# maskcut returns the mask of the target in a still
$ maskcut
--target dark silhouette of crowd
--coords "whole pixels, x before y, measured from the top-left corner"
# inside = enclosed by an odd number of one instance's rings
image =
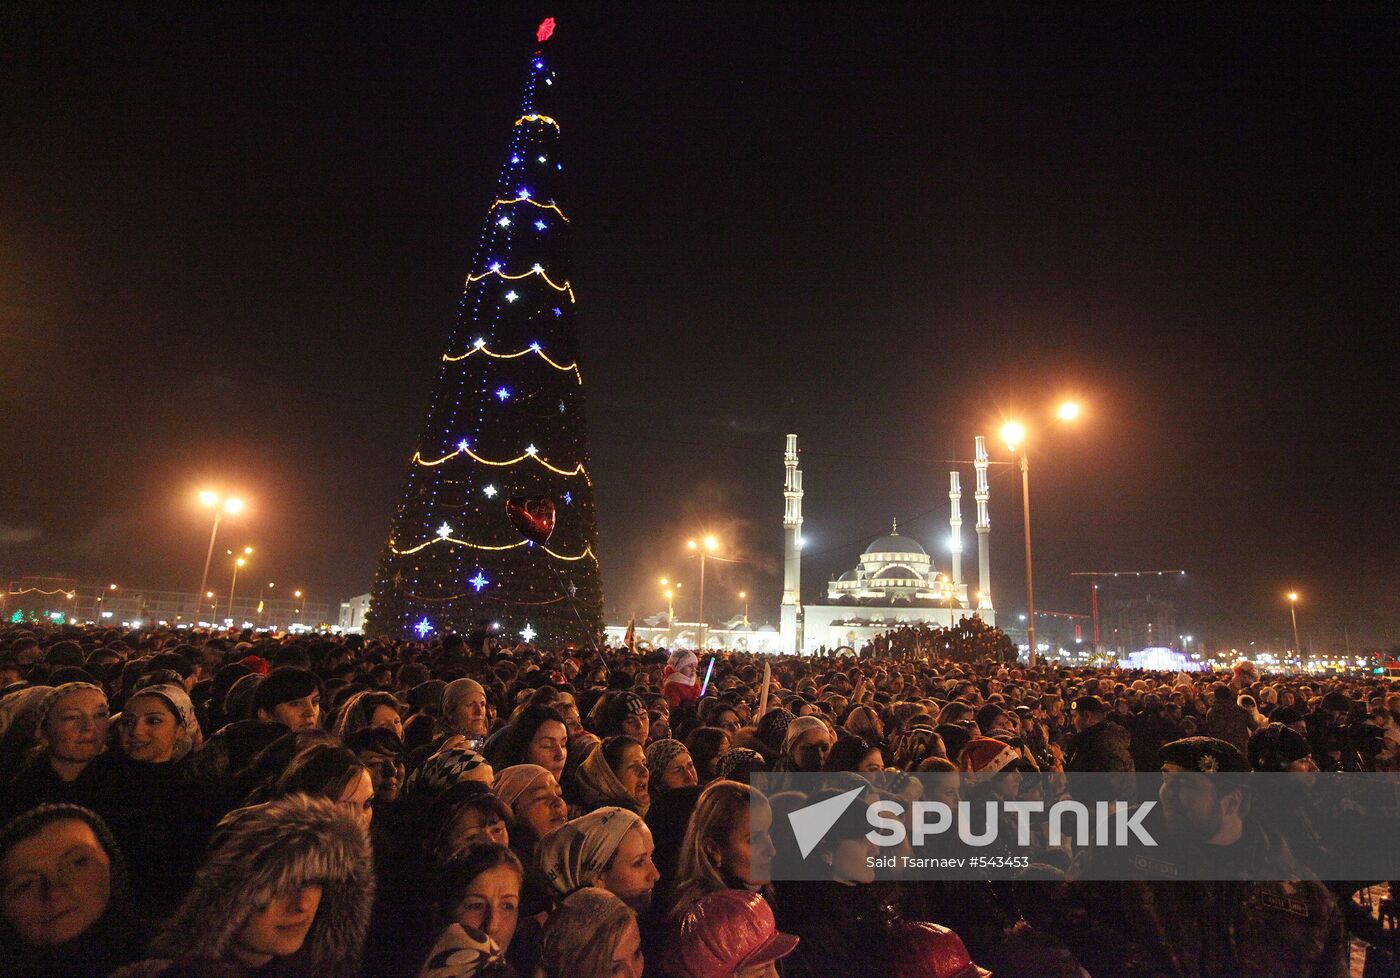
[[[1379,679],[1260,676],[1244,666],[1228,674],[1185,675],[1022,666],[992,657],[941,657],[913,630],[891,636],[863,656],[793,658],[720,653],[704,696],[699,673],[710,655],[509,647],[452,633],[423,643],[328,636],[33,627],[0,633],[0,977],[247,978],[468,978],[728,978],[883,976],[934,978],[1342,978],[1355,938],[1371,942],[1370,975],[1391,974],[1386,942],[1352,896],[1366,883],[1324,885],[1307,877],[1317,811],[1292,812],[1287,847],[1252,814],[1232,781],[1195,800],[1202,844],[1262,846],[1293,881],[1083,883],[1070,871],[1075,852],[1045,848],[1033,872],[1013,881],[875,882],[863,822],[838,822],[812,853],[829,879],[772,881],[773,859],[796,845],[787,817],[802,796],[750,787],[754,774],[827,773],[836,787],[870,772],[923,773],[902,790],[956,801],[964,772],[1020,774],[1010,792],[1050,792],[1059,772],[1395,770],[1400,764],[1400,695]]]

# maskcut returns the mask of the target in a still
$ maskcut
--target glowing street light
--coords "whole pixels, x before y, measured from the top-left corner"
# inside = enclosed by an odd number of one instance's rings
[[[705,648],[707,643],[707,624],[704,611],[704,592],[706,559],[708,555],[716,551],[719,546],[717,538],[713,535],[706,534],[700,541],[693,539],[688,541],[687,548],[698,553],[700,560],[699,595],[699,619],[701,632],[700,643],[701,648]]]
[[[741,590],[738,595],[740,599],[744,601],[744,613],[743,618],[745,629],[750,629],[749,616],[749,605],[747,592]]]
[[[1294,591],[1286,595],[1289,605],[1291,619],[1295,642],[1295,653],[1301,662],[1302,657],[1301,642],[1300,644],[1296,612],[1296,606],[1299,596],[1298,592]]]
[[[253,549],[251,546],[243,548],[243,556],[237,556],[233,563],[233,570],[230,587],[227,617],[232,618],[232,611],[238,570],[247,564],[247,555],[252,555]]]
[[[1033,587],[1033,570],[1028,476],[1029,466],[1026,448],[1027,430],[1018,422],[1013,420],[1005,423],[1001,430],[1001,435],[1011,451],[1017,454],[1022,478],[1023,500],[1023,518],[1026,577],[1028,649],[1027,667],[1034,667],[1036,663],[1035,614]],[[1080,404],[1068,400],[1059,406],[1055,417],[1061,421],[1072,421],[1078,418],[1081,411]]]
[[[196,594],[205,592],[218,530],[223,514],[236,515],[245,510],[245,501],[237,497],[223,497],[215,491],[206,489],[199,492],[198,499],[201,505],[214,510],[214,517],[210,540],[200,586]],[[111,585],[112,590],[117,586]]]

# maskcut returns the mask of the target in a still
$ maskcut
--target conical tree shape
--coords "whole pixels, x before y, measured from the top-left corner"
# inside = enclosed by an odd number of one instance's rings
[[[602,599],[581,369],[579,363],[569,252],[569,219],[554,191],[561,182],[560,125],[548,108],[558,83],[543,49],[552,20],[540,29],[541,50],[532,57],[521,110],[512,127],[509,152],[461,300],[456,321],[376,577],[366,629],[372,634],[422,638],[450,630],[467,633],[485,628],[505,639],[590,645],[602,635]],[[556,526],[550,539],[539,546],[522,538],[507,516],[508,498],[546,496],[556,504]]]

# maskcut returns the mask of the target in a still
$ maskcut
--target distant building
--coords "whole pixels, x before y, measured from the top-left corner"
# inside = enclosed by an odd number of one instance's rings
[[[365,592],[340,603],[339,627],[345,632],[356,633],[362,632],[365,618],[370,606],[371,594]]]
[[[328,624],[329,604],[305,601],[278,588],[265,589],[251,583],[245,592],[241,586],[230,605],[228,594],[215,591],[199,597],[195,592],[176,592],[105,583],[80,583],[71,578],[22,577],[10,580],[3,594],[4,617],[8,620],[17,615],[24,619],[43,618],[53,621],[88,622],[136,627],[148,624],[162,626],[224,625],[225,621],[256,627],[318,626]]]
[[[1170,602],[1148,598],[1142,599],[1104,601],[1101,612],[1101,640],[1106,651],[1116,653],[1121,659],[1144,649],[1175,646],[1178,631],[1174,605]]]

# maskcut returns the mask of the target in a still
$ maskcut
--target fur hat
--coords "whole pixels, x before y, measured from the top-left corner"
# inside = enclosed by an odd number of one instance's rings
[[[370,843],[365,829],[341,804],[327,799],[294,794],[260,805],[234,810],[222,820],[211,842],[211,848],[185,900],[152,944],[152,954],[161,958],[226,961],[235,936],[255,911],[268,905],[276,895],[307,884],[318,883],[324,888],[316,916],[300,950],[287,963],[302,978],[336,978],[357,973],[373,900],[375,881]]]
[[[1212,773],[1244,773],[1250,770],[1249,763],[1236,746],[1224,740],[1203,736],[1193,736],[1173,741],[1161,747],[1159,755],[1163,764],[1174,764],[1193,772]]]

